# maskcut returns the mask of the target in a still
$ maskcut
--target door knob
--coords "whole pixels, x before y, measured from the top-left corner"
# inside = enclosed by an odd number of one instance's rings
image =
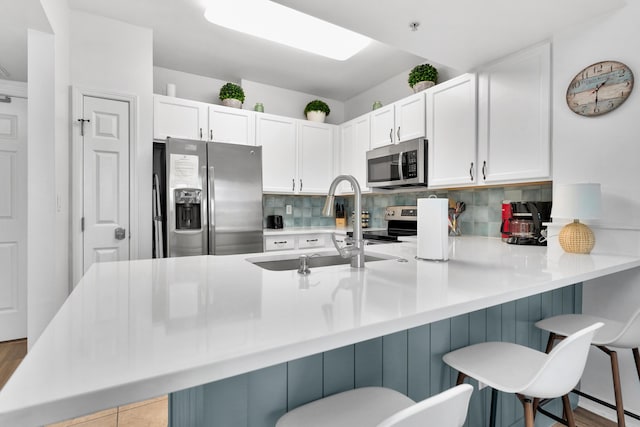
[[[124,228],[120,227],[119,227],[115,229],[115,239],[117,240],[121,240],[125,239],[126,235],[126,231]]]

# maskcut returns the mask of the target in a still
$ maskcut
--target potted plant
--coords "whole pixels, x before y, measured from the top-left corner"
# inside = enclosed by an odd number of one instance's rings
[[[233,83],[227,83],[221,87],[219,94],[219,98],[222,102],[223,105],[236,108],[241,108],[242,104],[245,99],[245,95],[243,90],[240,86]]]
[[[434,86],[437,80],[438,73],[436,68],[429,64],[422,64],[414,67],[411,71],[409,75],[408,82],[413,89],[415,93],[421,91],[430,87]]]
[[[316,99],[308,103],[305,108],[304,112],[308,120],[318,122],[324,122],[326,116],[330,115],[330,109],[328,105],[324,101]]]

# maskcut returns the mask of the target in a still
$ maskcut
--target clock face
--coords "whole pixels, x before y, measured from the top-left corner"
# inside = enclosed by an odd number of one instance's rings
[[[610,112],[622,104],[629,96],[633,88],[634,79],[632,71],[624,64],[616,61],[603,61],[589,66],[578,73],[570,83],[566,95],[566,100],[570,109],[579,115],[588,116],[597,116]]]

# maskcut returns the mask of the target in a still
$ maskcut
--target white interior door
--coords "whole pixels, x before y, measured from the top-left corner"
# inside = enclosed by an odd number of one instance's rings
[[[27,287],[26,267],[27,205],[27,121],[27,100],[13,97],[9,103],[0,102],[0,341],[11,340],[26,337],[27,327],[26,307]]]
[[[87,96],[83,96],[83,116],[85,120],[83,134],[83,207],[84,223],[83,250],[84,256],[83,269],[85,273],[94,262],[129,260],[129,142],[129,102]]]

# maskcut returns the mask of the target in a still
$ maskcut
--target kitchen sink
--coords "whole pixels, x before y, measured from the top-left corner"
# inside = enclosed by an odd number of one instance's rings
[[[326,252],[323,253],[290,254],[258,257],[246,259],[250,262],[264,269],[272,271],[280,271],[297,270],[300,264],[300,255],[308,255],[307,266],[311,268],[350,264],[350,258],[343,258],[338,254],[334,252]],[[374,254],[370,253],[365,255],[365,263],[385,260],[396,259],[396,257],[380,254]]]

